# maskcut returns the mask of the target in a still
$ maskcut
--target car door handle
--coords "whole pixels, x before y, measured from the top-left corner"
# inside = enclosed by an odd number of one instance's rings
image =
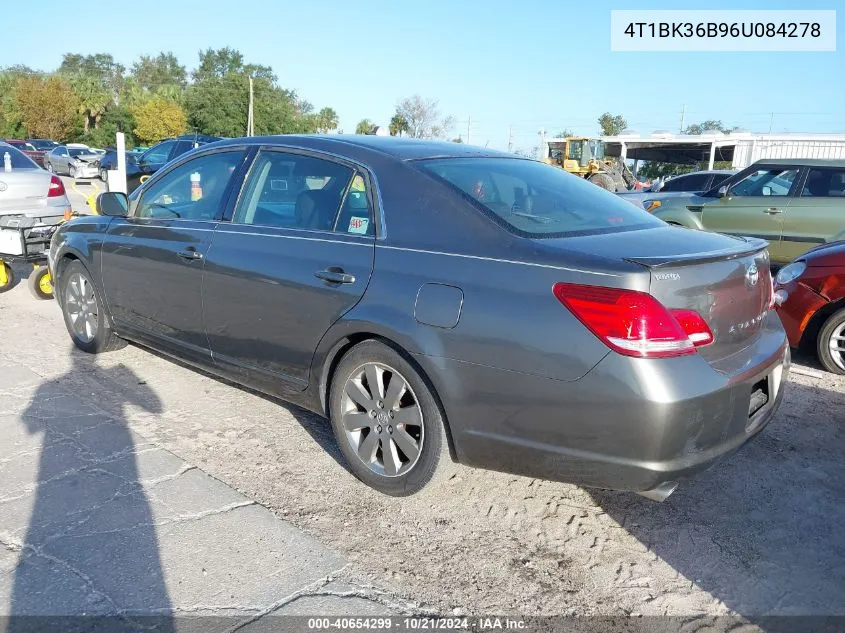
[[[177,251],[177,255],[182,258],[188,260],[198,260],[203,258],[203,254],[200,252],[192,248],[190,248],[181,251]]]
[[[316,277],[330,283],[341,284],[349,284],[355,282],[355,277],[352,275],[344,272],[342,268],[336,267],[331,267],[327,269],[320,271],[314,273]]]
[[[774,207],[770,207],[763,212],[770,215],[778,214],[782,213],[782,209]]]

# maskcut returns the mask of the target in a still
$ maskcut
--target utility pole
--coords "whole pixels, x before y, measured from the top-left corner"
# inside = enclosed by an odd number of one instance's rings
[[[247,133],[246,135],[250,137],[254,135],[254,124],[253,105],[254,101],[253,84],[253,79],[251,75],[249,78],[249,101],[248,112]]]
[[[685,104],[683,104],[682,107],[680,123],[680,128],[679,133],[683,134],[684,129],[685,117]]]
[[[467,144],[471,144],[471,115],[468,116],[467,127]]]
[[[508,152],[512,154],[513,148],[513,134],[512,125],[509,126],[508,148]]]
[[[771,135],[772,131],[773,123],[773,119],[774,113],[772,112],[770,116],[770,122],[769,131],[769,135]]]
[[[546,128],[541,128],[538,133],[540,137],[540,141],[539,154],[538,159],[543,160],[547,158],[546,153]]]

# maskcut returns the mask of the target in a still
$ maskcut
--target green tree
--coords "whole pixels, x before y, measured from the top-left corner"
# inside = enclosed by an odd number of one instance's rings
[[[391,119],[389,126],[390,136],[401,136],[407,133],[410,130],[408,122],[403,115],[397,112]]]
[[[15,95],[19,79],[27,74],[20,74],[11,68],[0,71],[0,138],[19,137],[25,135],[25,130],[22,124],[21,112],[20,112],[16,102]]]
[[[315,122],[317,131],[321,133],[326,133],[337,128],[339,123],[338,116],[335,110],[329,107],[323,107],[315,116]]]
[[[58,70],[60,74],[71,76],[82,75],[98,79],[114,100],[116,99],[124,80],[125,67],[115,61],[112,55],[104,53],[99,53],[91,55],[84,55],[72,53],[66,53]]]
[[[136,121],[131,111],[128,107],[121,105],[107,108],[100,121],[99,127],[95,129],[89,129],[88,133],[82,136],[79,140],[93,147],[106,147],[115,145],[117,132],[124,132],[126,145],[130,148],[135,146],[134,128],[136,127]]]
[[[15,105],[19,113],[22,125],[29,136],[65,140],[73,132],[78,119],[79,100],[69,82],[61,77],[55,76],[44,78],[37,76],[19,78],[15,90]]]
[[[187,83],[187,75],[186,68],[180,64],[177,57],[171,52],[162,52],[155,56],[141,56],[132,66],[131,75],[142,89],[153,92],[164,86],[173,86],[179,89],[184,89]]]
[[[690,125],[683,130],[683,134],[699,135],[708,130],[717,130],[724,133],[729,133],[739,128],[735,127],[728,127],[719,120],[707,120],[700,123]]]
[[[70,83],[79,100],[78,111],[83,117],[83,130],[86,135],[92,122],[95,129],[98,127],[100,119],[111,99],[110,95],[101,82],[94,76],[79,74],[71,77]]]
[[[147,143],[155,143],[165,138],[174,136],[184,133],[186,129],[186,117],[184,112],[178,104],[158,98],[153,98],[131,110],[136,122],[134,133],[138,140]]]
[[[605,136],[612,136],[620,134],[623,130],[627,128],[628,124],[625,118],[621,115],[613,115],[609,112],[605,112],[598,119],[601,134]]]
[[[369,135],[374,134],[377,128],[376,124],[369,119],[365,118],[358,122],[355,132],[356,134]]]
[[[566,128],[554,136],[554,138],[564,138],[576,136],[574,132],[570,129]]]
[[[194,81],[198,82],[208,79],[215,78],[220,79],[231,74],[240,74],[266,80],[270,83],[275,83],[276,78],[270,66],[250,64],[245,64],[242,52],[226,47],[219,49],[208,49],[199,53],[200,61],[199,65],[193,72]]]

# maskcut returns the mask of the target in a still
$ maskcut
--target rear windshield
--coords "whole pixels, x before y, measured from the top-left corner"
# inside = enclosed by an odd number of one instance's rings
[[[531,237],[557,237],[571,235],[593,234],[645,228],[663,224],[660,220],[609,192],[581,178],[566,173],[562,169],[531,160],[502,158],[454,158],[422,160],[418,165],[457,188],[511,232]]]
[[[36,163],[18,149],[7,144],[0,144],[0,175],[5,168],[5,155],[7,152],[10,156],[12,169],[41,169]]]

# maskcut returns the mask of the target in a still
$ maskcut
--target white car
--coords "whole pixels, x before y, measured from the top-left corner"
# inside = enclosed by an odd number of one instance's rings
[[[62,217],[71,211],[71,205],[60,177],[44,170],[19,150],[6,143],[0,142],[0,215],[22,215],[47,218]]]

